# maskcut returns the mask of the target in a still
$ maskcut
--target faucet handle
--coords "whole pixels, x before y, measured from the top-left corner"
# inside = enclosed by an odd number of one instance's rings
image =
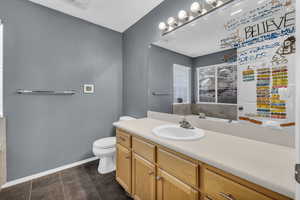
[[[198,113],[199,118],[201,119],[205,119],[206,117],[205,113]]]

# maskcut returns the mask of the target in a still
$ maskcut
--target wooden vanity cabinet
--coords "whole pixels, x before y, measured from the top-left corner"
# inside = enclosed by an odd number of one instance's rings
[[[117,130],[116,137],[117,141],[116,156],[116,179],[123,188],[130,194],[131,194],[132,185],[131,181],[132,175],[132,162],[131,141],[131,135],[122,131],[118,129]]]
[[[116,161],[117,165],[116,170],[116,179],[127,192],[136,200],[293,200],[289,198],[230,174],[184,155],[176,152],[146,139],[126,133],[125,131],[117,130],[117,156]]]
[[[174,154],[164,150],[158,147],[157,152],[157,166],[170,174],[175,177],[176,177],[181,180],[187,184],[192,186],[196,188],[198,187],[198,182],[199,178],[198,173],[199,172],[198,167],[198,162],[196,161],[191,162]]]
[[[119,144],[117,144],[116,155],[116,179],[123,188],[129,193],[131,193],[131,151],[128,149]]]
[[[152,163],[155,163],[156,159],[156,149],[155,145],[152,144],[148,142],[144,141],[141,139],[134,137],[132,139],[132,151]]]
[[[133,153],[132,162],[132,195],[134,199],[139,200],[155,200],[156,188],[156,172],[155,165],[146,160],[135,153]]]
[[[214,199],[227,200],[232,199],[253,200],[255,199],[260,200],[272,200],[272,199],[266,196],[248,188],[225,177],[207,169],[205,169],[204,172],[204,180],[205,184],[204,185],[205,189],[204,189],[207,194]]]
[[[184,183],[178,179],[171,175],[161,169],[158,169],[157,178],[157,200],[198,200],[199,198],[199,192],[194,189],[190,186]]]
[[[116,136],[117,144],[119,144],[126,148],[130,149],[131,147],[131,135],[123,131],[118,129],[117,132]]]

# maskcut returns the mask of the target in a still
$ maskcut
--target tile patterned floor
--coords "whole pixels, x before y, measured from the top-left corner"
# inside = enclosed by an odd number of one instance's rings
[[[0,192],[0,200],[133,200],[127,196],[126,193],[116,181],[114,173],[103,175],[98,174],[97,169],[98,162],[92,162],[85,165],[65,170],[61,172],[37,179],[30,182],[18,185],[5,189]]]

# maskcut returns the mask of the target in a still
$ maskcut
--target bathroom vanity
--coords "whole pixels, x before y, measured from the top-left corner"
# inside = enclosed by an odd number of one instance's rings
[[[142,119],[115,123],[114,126],[117,127],[117,156],[116,179],[125,190],[136,200],[290,200],[294,198],[294,188],[293,169],[295,153],[294,149],[277,145],[270,144],[210,131],[204,130],[206,136],[198,140],[188,141],[178,141],[165,139],[155,136],[152,132],[153,128],[163,125],[170,124],[170,122],[147,118]]]

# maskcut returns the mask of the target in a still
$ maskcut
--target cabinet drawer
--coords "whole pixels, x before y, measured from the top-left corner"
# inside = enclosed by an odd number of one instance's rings
[[[218,174],[214,172],[207,169],[205,169],[204,172],[204,190],[206,194],[207,194],[214,199],[223,200],[237,199],[246,200],[272,200],[272,199],[261,194],[244,186],[237,183]]]
[[[117,139],[117,143],[122,145],[123,146],[127,148],[131,148],[131,137],[130,135],[126,133],[121,130],[117,129],[117,133],[116,135]]]
[[[133,151],[147,160],[151,162],[155,162],[155,145],[148,143],[135,137],[133,137],[132,140],[132,147]]]
[[[165,151],[161,149],[158,149],[157,154],[157,162],[158,166],[167,172],[176,177],[182,181],[192,186],[198,187],[198,165],[182,158],[171,153]]]

